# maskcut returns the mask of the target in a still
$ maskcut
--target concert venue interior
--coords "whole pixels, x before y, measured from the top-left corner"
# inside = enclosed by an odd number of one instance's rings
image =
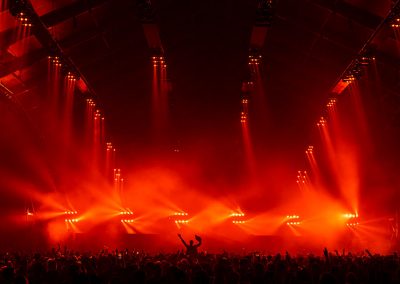
[[[197,234],[203,238],[202,250],[320,250],[324,247],[353,250],[368,248],[376,252],[387,253],[397,246],[398,234],[400,135],[400,1],[332,0],[175,1],[171,0],[1,0],[0,13],[0,214],[1,248],[49,247],[59,243],[82,248],[121,247],[138,247],[148,249],[175,250],[181,246],[177,233],[188,239]]]

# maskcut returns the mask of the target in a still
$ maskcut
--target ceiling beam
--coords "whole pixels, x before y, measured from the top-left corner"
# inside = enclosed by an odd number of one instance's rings
[[[110,0],[91,0],[89,1],[81,0],[69,5],[65,6],[61,8],[50,12],[40,17],[40,21],[48,28],[56,25],[68,19],[76,16],[92,9]],[[0,33],[0,42],[1,44],[0,49],[6,49],[12,44],[16,42],[22,38],[15,37],[18,32],[18,27],[14,27],[6,30]],[[26,36],[34,34],[35,28],[34,26],[30,31],[30,33],[27,33]]]
[[[346,17],[362,25],[371,29],[375,29],[382,21],[383,17],[377,15],[361,9],[342,0],[313,0],[312,3],[331,10],[333,12],[337,13]]]

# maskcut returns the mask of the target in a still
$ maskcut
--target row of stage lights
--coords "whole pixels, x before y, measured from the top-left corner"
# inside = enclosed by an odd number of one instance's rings
[[[305,171],[298,171],[297,180],[296,182],[299,184],[303,184],[307,183],[307,172]]]
[[[48,57],[49,62],[53,68],[60,69],[61,73],[69,83],[72,83],[80,80],[80,73],[70,61],[62,55],[62,50],[58,46],[54,39],[53,42],[47,43],[49,44],[44,46],[48,46],[50,55]],[[9,10],[11,14],[19,23],[21,25],[25,27],[32,27],[33,23],[37,24],[37,31],[38,33],[42,26],[43,25],[43,31],[48,32],[46,27],[41,23],[37,14],[29,1],[19,0],[9,1]],[[158,58],[154,58],[156,64],[163,65],[161,66],[166,67],[164,57],[160,56]],[[101,114],[97,109],[94,115],[94,119],[96,120],[100,119]],[[94,108],[95,104],[92,99],[88,99],[88,105]],[[83,92],[87,92],[87,86],[84,84],[79,85],[86,88]],[[101,117],[101,120],[104,120],[104,117]],[[52,36],[49,34],[50,38]]]
[[[341,94],[347,87],[349,85],[353,82],[360,79],[364,73],[364,68],[368,66],[375,61],[375,57],[363,52],[364,54],[357,57],[349,66],[345,71],[342,77],[332,91],[333,94]],[[337,98],[329,98],[328,102],[326,105],[328,111],[330,111],[336,107],[337,102]],[[327,120],[322,115],[317,123],[316,122],[317,127],[322,128],[327,125]],[[309,146],[305,152],[308,158],[313,155],[313,146]],[[305,181],[299,180],[299,176],[296,183],[305,183]]]
[[[21,25],[25,27],[32,27],[33,25],[31,21],[29,16],[24,12],[19,12],[21,13],[18,13],[16,17],[17,19],[20,24]]]
[[[260,54],[249,54],[248,58],[249,60],[248,64],[251,65],[259,65],[261,63],[262,57]]]
[[[78,72],[74,71],[70,71],[74,69],[74,68],[70,66],[70,64],[64,60],[59,56],[55,56],[49,55],[48,58],[49,61],[54,67],[61,68],[62,71],[65,75],[68,81],[75,81],[79,80],[79,76]]]
[[[359,225],[359,217],[358,213],[348,213],[341,215],[347,220],[344,224],[348,227],[355,227]],[[301,216],[294,214],[291,215],[286,215],[284,223],[289,226],[298,226],[302,224]],[[191,221],[188,219],[175,219],[178,217],[182,217],[190,215],[185,212],[176,212],[171,215],[173,222],[178,226],[182,225],[186,225]],[[65,217],[64,222],[67,223],[78,223],[80,220],[77,215],[78,215],[78,211],[65,211],[64,214]],[[239,213],[232,213],[229,215],[232,224],[244,224],[248,221],[243,219],[247,215],[241,212]],[[120,221],[122,223],[136,223],[135,219],[125,217],[129,217],[133,217],[134,213],[129,209],[126,209],[119,212],[119,215],[124,216]],[[28,216],[33,216],[34,214],[29,211],[27,213]]]
[[[152,60],[154,68],[155,67],[161,67],[165,68],[167,67],[165,59],[165,57],[161,55],[162,56],[152,56]]]
[[[188,216],[188,213],[184,212],[176,212],[172,215],[175,216]]]
[[[397,6],[393,7],[391,15],[389,17],[388,21],[391,27],[395,29],[399,29],[400,27],[400,8],[398,4]]]
[[[336,98],[333,98],[329,99],[329,100],[327,104],[328,109],[331,108],[335,107],[337,102],[337,99]]]
[[[286,218],[286,225],[291,226],[295,225],[299,225],[301,224],[300,217],[299,215],[287,215]]]

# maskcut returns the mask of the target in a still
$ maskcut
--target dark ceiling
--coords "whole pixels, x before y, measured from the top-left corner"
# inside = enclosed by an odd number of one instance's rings
[[[254,114],[251,126],[255,146],[262,155],[275,155],[292,156],[295,163],[304,158],[304,150],[313,138],[313,130],[334,86],[344,71],[370,38],[390,11],[392,0],[276,0],[272,25],[268,29],[264,44],[260,52],[263,57],[261,69],[266,105],[264,114]],[[223,153],[220,158],[226,158],[241,145],[240,119],[241,83],[248,78],[248,57],[252,30],[255,23],[256,1],[211,0],[193,1],[154,0],[152,4],[168,66],[168,78],[172,87],[169,97],[170,128],[164,145],[157,145],[171,150],[175,147],[190,151],[200,144]],[[132,157],[152,146],[151,121],[152,51],[148,45],[135,0],[85,0],[42,1],[33,0],[32,5],[65,55],[72,61],[88,84],[106,116],[109,135],[125,157]],[[46,58],[49,52],[34,35],[16,42],[16,22],[7,9],[7,4],[3,4],[0,20],[0,82],[10,90],[13,96],[32,117],[41,109],[40,87],[47,78]],[[398,131],[400,102],[399,66],[400,60],[398,42],[392,29],[386,24],[378,32],[370,43],[376,55],[378,67],[382,75],[382,91],[372,102],[379,105],[377,117],[392,134]],[[21,50],[20,45],[29,46]]]

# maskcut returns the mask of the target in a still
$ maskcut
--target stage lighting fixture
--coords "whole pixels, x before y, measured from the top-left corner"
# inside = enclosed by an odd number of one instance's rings
[[[18,13],[16,17],[19,22],[22,26],[28,27],[32,27],[32,24],[30,19],[26,13],[25,12],[21,12],[19,13]]]
[[[32,27],[32,16],[34,15],[34,11],[29,1],[21,0],[10,0],[9,3],[9,10],[12,16],[14,16],[22,26],[28,27]]]
[[[331,100],[330,98],[327,104],[327,107],[330,108],[334,107],[336,104],[337,100],[335,98],[331,98]]]
[[[87,105],[91,107],[95,107],[96,105],[93,99],[89,98],[87,99],[86,100]]]
[[[343,217],[348,220],[346,220],[346,226],[350,227],[354,227],[358,225],[359,225],[359,217],[358,213],[345,213],[347,214],[343,214]]]
[[[233,213],[229,216],[234,217],[243,217],[246,215],[243,213]]]
[[[376,58],[372,56],[368,56],[364,55],[365,56],[362,56],[358,59],[357,60],[358,63],[363,66],[367,66],[371,64],[375,59]]]
[[[317,124],[318,128],[320,126],[324,127],[325,126],[327,122],[325,118],[323,117],[322,116]]]
[[[76,218],[74,219],[65,219],[65,222],[68,223],[76,223],[80,221]]]
[[[389,23],[391,27],[396,29],[400,28],[400,6],[398,5],[397,5],[393,7],[391,13],[388,18],[388,23]]]
[[[119,212],[120,215],[133,215],[134,214],[128,207],[127,209]]]
[[[122,218],[121,223],[134,223],[135,222],[134,219],[123,219]]]
[[[400,28],[400,18],[394,18],[396,19],[392,19],[391,24],[390,24],[392,28]]]
[[[116,149],[113,148],[113,146],[111,142],[107,142],[106,145],[106,151],[108,152]]]
[[[70,71],[68,71],[66,77],[69,81],[76,81],[79,77],[80,76]]]
[[[358,214],[357,213],[355,214],[347,213],[343,215],[345,216],[344,217],[349,219],[354,218],[358,218]]]
[[[188,213],[184,212],[176,212],[172,215],[177,216],[188,216]]]
[[[52,64],[54,66],[61,67],[63,65],[62,62],[61,57],[59,56],[48,56],[48,58]]]
[[[246,218],[246,214],[240,211],[238,212],[232,212],[229,216],[232,221],[233,224],[242,224],[246,223],[245,216]]]
[[[188,218],[189,214],[186,212],[183,211],[179,212],[175,212],[168,218],[171,219],[179,228],[179,225],[187,224],[189,223],[189,219]]]
[[[307,151],[306,149],[305,153],[311,155],[313,154],[313,151],[314,147],[310,145],[309,147],[308,145]]]
[[[298,215],[287,215],[286,218],[286,224],[289,225],[300,225],[301,223],[300,216]]]
[[[154,67],[164,67],[164,68],[168,66],[166,64],[165,57],[162,55],[156,55],[152,56],[152,62]],[[160,53],[162,52],[158,52],[156,53]]]
[[[297,181],[295,181],[299,184],[306,184],[308,179],[307,176],[307,172],[305,171],[298,171],[297,177]]]
[[[94,119],[96,120],[101,118],[101,114],[100,110],[97,109],[94,114]]]
[[[260,54],[254,53],[250,53],[248,57],[249,59],[249,60],[248,64],[251,65],[259,65],[261,61],[262,57]]]
[[[243,111],[242,110],[240,119],[241,123],[246,123],[248,119],[247,114]]]

